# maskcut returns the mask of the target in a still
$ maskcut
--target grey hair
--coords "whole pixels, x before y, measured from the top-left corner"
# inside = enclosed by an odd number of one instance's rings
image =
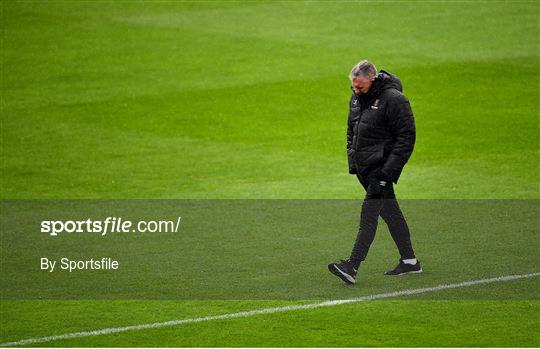
[[[361,76],[371,79],[372,79],[376,76],[377,72],[375,65],[366,60],[362,60],[357,64],[353,67],[349,75],[350,80],[354,80],[356,77]]]

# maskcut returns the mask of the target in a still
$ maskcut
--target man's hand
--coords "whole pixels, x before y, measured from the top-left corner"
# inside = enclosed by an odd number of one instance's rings
[[[379,183],[380,186],[385,187],[390,181],[390,179],[388,175],[380,168],[374,171],[373,176]]]
[[[367,197],[372,199],[383,198],[387,190],[390,185],[390,180],[388,176],[379,168],[370,173],[368,178],[369,184],[367,190]]]

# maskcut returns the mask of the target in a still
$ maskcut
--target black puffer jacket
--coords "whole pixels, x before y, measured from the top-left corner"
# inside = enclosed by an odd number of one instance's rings
[[[372,169],[380,168],[393,182],[397,182],[404,166],[411,156],[415,142],[416,135],[414,117],[408,100],[402,93],[402,85],[399,78],[381,69],[374,81],[368,93],[359,95],[353,94],[350,101],[350,108],[348,118],[347,143],[347,149],[349,168],[349,173],[367,176]]]

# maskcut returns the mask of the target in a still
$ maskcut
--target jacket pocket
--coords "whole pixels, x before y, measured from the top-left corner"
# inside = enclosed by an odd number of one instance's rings
[[[361,167],[365,167],[374,165],[379,163],[383,160],[384,154],[384,146],[383,142],[378,144],[370,145],[359,148],[355,155],[356,164]]]

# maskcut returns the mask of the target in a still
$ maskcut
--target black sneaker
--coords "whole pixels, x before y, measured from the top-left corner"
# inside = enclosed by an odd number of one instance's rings
[[[409,264],[405,264],[400,258],[400,261],[398,265],[392,270],[387,271],[386,270],[385,275],[402,275],[412,273],[421,273],[422,269],[419,261],[417,259],[417,263],[413,265]]]
[[[348,284],[356,284],[356,279],[357,270],[353,266],[350,260],[342,260],[338,263],[330,263],[328,266],[329,271],[340,278]]]

